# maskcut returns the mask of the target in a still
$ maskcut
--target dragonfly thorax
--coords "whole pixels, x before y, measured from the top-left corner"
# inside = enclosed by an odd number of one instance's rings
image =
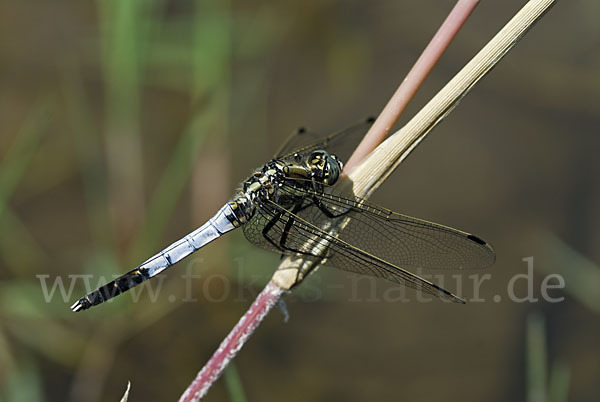
[[[277,187],[284,179],[284,166],[277,161],[272,161],[267,164],[260,170],[255,171],[243,184],[242,188],[237,197],[231,202],[237,206],[236,215],[241,224],[246,223],[254,215],[256,207],[260,205],[262,200],[277,198]]]
[[[303,187],[316,190],[324,185],[332,185],[336,183],[341,173],[343,166],[342,162],[334,155],[322,150],[316,150],[301,160],[292,162],[275,159],[264,165],[262,169],[256,171],[245,181],[239,194],[232,203],[236,205],[236,214],[240,223],[243,224],[252,218],[257,207],[263,207],[267,201],[272,201],[281,205],[286,208],[291,208],[298,203],[298,196],[283,195],[279,194],[279,187],[290,181],[295,183],[295,186]]]

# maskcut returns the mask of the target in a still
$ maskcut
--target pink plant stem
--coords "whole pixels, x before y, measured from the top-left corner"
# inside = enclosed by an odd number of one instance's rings
[[[280,298],[284,290],[273,283],[269,282],[237,324],[223,341],[217,350],[196,377],[192,383],[181,397],[179,402],[184,402],[199,401],[206,393],[210,387],[219,377],[225,368],[241,348],[245,342],[254,331],[262,320]]]
[[[386,138],[389,132],[407,105],[456,35],[477,4],[479,0],[458,0],[455,6],[398,88],[384,108],[348,161],[345,166],[345,172],[349,172],[355,167],[374,149]]]
[[[379,144],[386,136],[408,103],[465,21],[477,4],[479,0],[458,0],[456,5],[388,103],[346,165],[346,170],[355,166]],[[227,365],[241,348],[266,315],[277,302],[285,290],[270,281],[237,324],[232,330],[180,398],[180,402],[195,402],[200,400],[219,377]]]

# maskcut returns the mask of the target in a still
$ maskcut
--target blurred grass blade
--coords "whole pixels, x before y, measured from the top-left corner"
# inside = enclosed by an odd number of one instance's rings
[[[546,376],[548,371],[547,368],[546,341],[543,317],[539,314],[533,313],[527,317],[526,326],[526,334],[527,356],[526,366],[527,380],[527,402],[547,402],[546,395],[547,385]]]
[[[568,402],[568,394],[570,383],[570,370],[567,364],[563,362],[557,362],[553,367],[550,377],[549,391],[548,398],[548,402]]]
[[[26,170],[41,142],[42,134],[48,122],[47,109],[47,101],[41,99],[33,108],[26,120],[22,128],[16,136],[14,142],[3,157],[0,163],[0,216],[2,216],[4,210],[7,202],[14,192],[18,184],[23,177]]]
[[[54,319],[50,318],[41,318],[34,320],[26,319],[11,318],[5,325],[12,335],[31,350],[35,351],[45,357],[49,360],[67,367],[72,367],[76,365],[80,358],[85,345],[85,336],[75,331],[72,327],[65,325]],[[39,336],[42,331],[44,336]]]
[[[570,368],[563,362],[559,362],[553,365],[549,383],[547,380],[549,369],[546,340],[545,325],[542,315],[538,313],[531,313],[527,318],[526,332],[527,360],[526,364],[527,376],[527,402],[566,402],[568,399],[568,393],[570,382]]]
[[[558,238],[550,234],[544,234],[539,236],[538,247],[543,249],[544,261],[535,265],[536,270],[549,274],[558,274],[564,278],[565,286],[565,291],[571,296],[582,304],[596,313],[600,313],[600,275],[600,270],[598,266],[573,249]]]
[[[48,260],[48,256],[20,218],[12,210],[9,206],[5,206],[3,215],[0,218],[0,254],[7,267],[15,277],[22,278],[40,270],[38,268]]]
[[[102,145],[98,133],[93,131],[98,125],[94,120],[91,107],[88,102],[84,91],[83,82],[80,71],[77,65],[73,63],[63,67],[62,76],[62,88],[66,104],[67,115],[71,128],[73,137],[76,143],[83,183],[88,219],[96,253],[101,254],[116,250],[113,227],[110,223],[110,216],[108,206],[108,187],[106,174],[100,151]]]
[[[11,349],[9,341],[4,332],[4,328],[0,327],[0,372],[11,371],[15,369],[16,362]]]
[[[40,146],[48,121],[48,109],[49,101],[41,98],[35,105],[30,112],[21,129],[17,134],[12,144],[0,162],[0,250],[7,266],[16,277],[31,271],[32,267],[38,266],[45,257],[43,251],[16,214],[12,210],[8,204],[10,199],[24,176],[29,165]]]
[[[236,367],[232,361],[224,372],[224,379],[226,388],[229,394],[229,400],[232,402],[245,402],[246,400],[244,391],[243,386]]]
[[[13,401],[41,402],[45,400],[43,396],[42,387],[42,382],[39,369],[34,359],[26,357],[20,360],[20,366],[16,370],[10,371],[6,378],[2,382],[2,391],[0,394],[0,400]]]
[[[196,1],[193,28],[193,46],[191,50],[192,62],[192,83],[191,94],[195,103],[207,88],[207,83],[212,83],[218,85],[222,88],[230,85],[232,47],[231,36],[232,25],[231,20],[231,13],[229,1],[208,2],[202,1]]]
[[[140,221],[144,208],[144,189],[140,124],[140,60],[139,53],[145,46],[143,36],[140,29],[145,16],[146,2],[111,0],[98,1],[100,12],[103,69],[106,92],[105,102],[106,110],[106,151],[112,214],[119,233],[127,236]]]

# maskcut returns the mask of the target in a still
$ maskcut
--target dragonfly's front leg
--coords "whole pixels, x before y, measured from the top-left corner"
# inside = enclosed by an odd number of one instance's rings
[[[281,218],[282,214],[281,211],[271,218],[271,219],[263,229],[262,232],[263,237],[276,249],[283,253],[285,251],[269,236],[269,232]]]
[[[278,250],[284,253],[293,253],[311,256],[315,256],[313,254],[286,246],[289,234],[295,221],[293,217],[290,217],[286,223],[278,243],[268,235],[269,233],[281,218],[283,212],[279,212],[271,219],[263,229],[262,232],[263,237]],[[302,202],[298,202],[291,211],[294,215],[312,205],[312,203],[304,206],[302,206]]]
[[[332,219],[340,217],[345,215],[349,213],[351,209],[345,211],[340,213],[336,213],[329,210],[320,200],[316,194],[312,198],[313,202],[328,218]],[[312,182],[313,191],[317,194],[323,192],[323,185],[319,184],[313,177]],[[311,203],[307,205],[312,205]]]

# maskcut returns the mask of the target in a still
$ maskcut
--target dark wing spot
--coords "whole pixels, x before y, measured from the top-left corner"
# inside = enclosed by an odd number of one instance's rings
[[[374,123],[375,119],[375,117],[371,116],[366,119],[366,123],[370,124]]]
[[[297,131],[298,134],[304,134],[306,132],[306,128],[304,127],[299,127]]]
[[[487,243],[483,240],[473,235],[470,234],[466,237],[469,239],[481,245],[486,245]]]

